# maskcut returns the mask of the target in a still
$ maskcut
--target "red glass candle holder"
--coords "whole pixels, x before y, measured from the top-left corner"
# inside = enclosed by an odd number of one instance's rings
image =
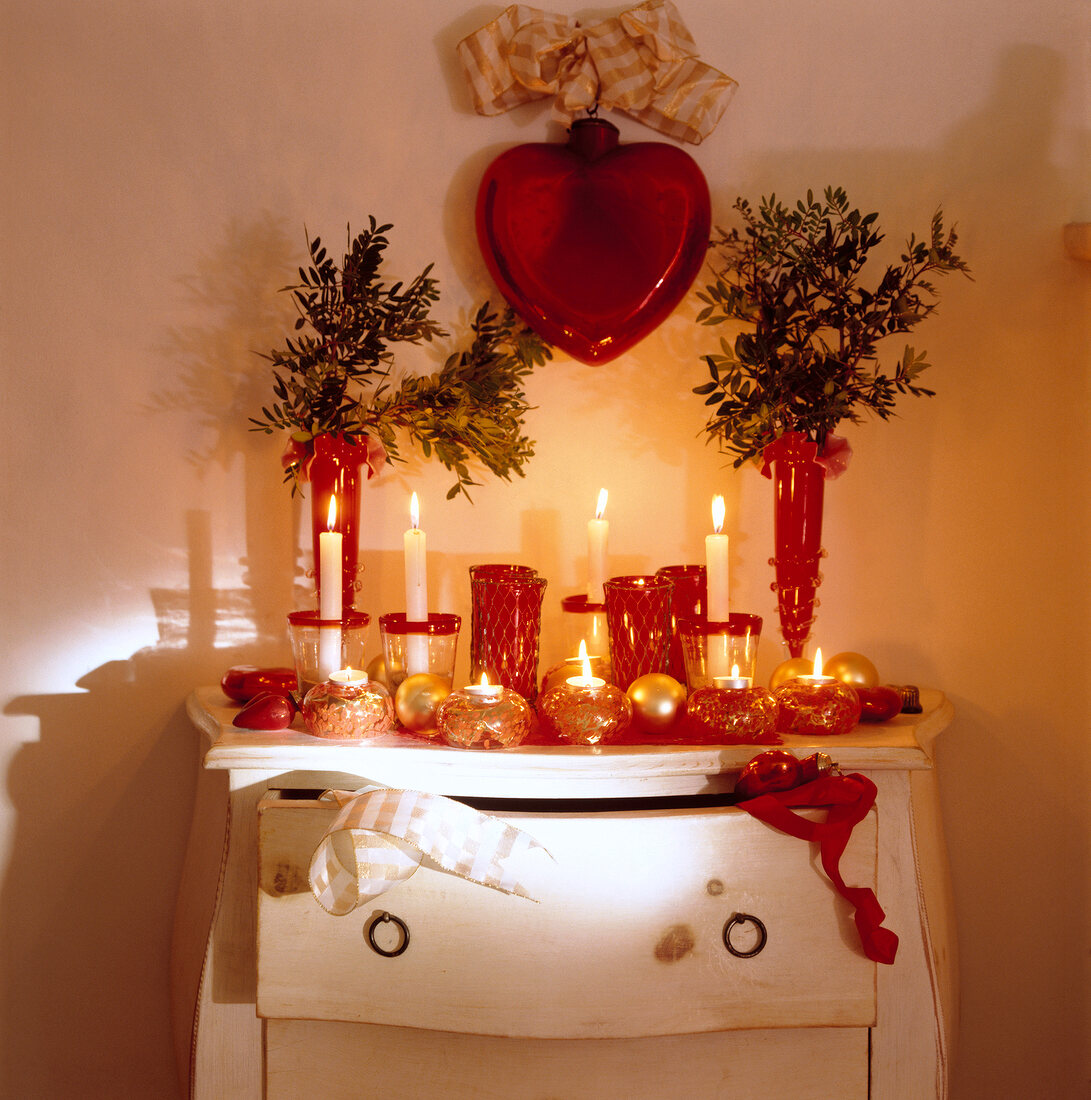
[[[314,453],[307,469],[310,483],[312,533],[316,586],[320,593],[323,583],[339,583],[342,588],[342,608],[347,611],[354,608],[358,588],[357,579],[359,568],[359,521],[361,502],[361,489],[371,475],[367,465],[368,451],[365,443],[348,441],[343,435],[319,434],[313,441]],[[332,529],[342,533],[342,561],[341,576],[334,578],[322,578],[319,542],[321,533],[328,531],[330,501],[333,496],[337,497],[336,519]]]
[[[605,603],[594,603],[584,594],[562,598],[562,635],[565,654],[574,659],[579,652],[581,640],[585,645],[588,655],[593,659],[600,657],[608,661],[609,644],[606,607]],[[613,676],[604,677],[609,681]]]
[[[532,702],[537,696],[537,674],[542,601],[547,582],[530,567],[509,565],[484,565],[470,567],[471,589],[471,679],[477,682],[484,673],[490,683],[503,685]]]
[[[656,576],[670,580],[673,585],[671,600],[671,638],[667,672],[679,682],[686,682],[686,667],[679,629],[680,622],[684,619],[704,619],[707,602],[707,573],[705,565],[674,565],[662,567],[656,571]]]
[[[611,661],[617,686],[625,690],[637,679],[649,673],[666,673],[671,633],[671,594],[674,586],[669,579],[650,575],[630,575],[611,578],[604,583]]]
[[[340,681],[335,677],[311,688],[304,698],[301,709],[305,726],[312,735],[335,740],[364,740],[378,736],[394,728],[394,707],[390,695],[382,685],[368,679],[366,672],[354,672],[351,681]]]
[[[564,683],[547,691],[539,700],[538,713],[544,729],[566,743],[581,745],[595,745],[608,743],[627,729],[632,721],[632,704],[625,692],[597,677],[572,676]]]
[[[749,680],[725,681],[718,679],[716,685],[699,689],[691,694],[688,702],[687,717],[692,733],[705,743],[780,743],[777,729],[779,706],[772,693],[761,687],[751,686]],[[726,683],[737,683],[743,686],[720,686]]]
[[[733,613],[724,621],[710,621],[699,618],[684,618],[679,621],[678,630],[685,662],[685,680],[691,693],[703,688],[713,686],[714,678],[730,676],[734,666],[738,670],[737,675],[753,681],[762,623],[761,616],[743,613]]]
[[[853,688],[831,677],[812,676],[792,678],[780,685],[773,694],[779,707],[778,730],[783,733],[809,735],[842,735],[850,732],[858,723],[861,712],[860,697]]]
[[[413,671],[432,674],[445,680],[449,688],[453,681],[461,617],[455,614],[429,613],[427,620],[409,620],[404,612],[382,614],[379,620],[386,680],[390,690],[394,693],[409,674],[408,659],[415,640],[418,644],[426,666]]]
[[[360,611],[351,611],[339,619],[322,619],[317,611],[303,610],[288,614],[289,634],[297,677],[298,691],[301,698],[316,684],[324,682],[330,673],[345,668],[363,668],[365,664],[365,649],[370,623],[370,615]]]
[[[441,735],[451,747],[480,749],[502,749],[516,747],[524,741],[532,729],[534,713],[527,701],[519,693],[499,685],[469,685],[462,690],[450,693],[440,704],[436,712],[436,726]]]

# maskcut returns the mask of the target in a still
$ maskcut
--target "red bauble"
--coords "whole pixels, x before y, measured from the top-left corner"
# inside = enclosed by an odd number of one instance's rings
[[[664,143],[646,142],[618,145],[618,129],[604,120],[590,118],[575,121],[567,144],[533,143],[511,148],[490,164],[478,192],[476,223],[482,255],[502,294],[530,327],[550,343],[584,363],[595,364],[611,360],[640,341],[666,319],[688,291],[706,259],[711,223],[708,185],[696,162],[681,149]]]
[[[735,793],[739,798],[748,799],[759,795],[791,789],[799,784],[801,773],[800,760],[788,750],[768,750],[752,758],[742,769],[735,785]]]

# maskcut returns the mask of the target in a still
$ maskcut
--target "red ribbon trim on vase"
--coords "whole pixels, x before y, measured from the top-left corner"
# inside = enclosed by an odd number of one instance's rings
[[[285,469],[295,466],[299,467],[299,480],[308,482],[311,463],[314,457],[314,443],[312,439],[304,443],[290,438],[281,457],[282,465]],[[387,459],[386,451],[379,437],[368,434],[364,434],[359,437],[360,443],[365,449],[366,456],[363,461],[368,471],[367,476],[369,480],[380,472]]]
[[[825,480],[837,479],[846,469],[853,453],[851,446],[845,438],[829,432],[820,453],[817,444],[801,432],[788,432],[767,445],[761,453],[761,474],[767,478],[772,478],[772,466],[777,460],[813,461],[822,466]]]
[[[758,819],[791,836],[819,844],[822,866],[838,892],[852,904],[855,910],[855,920],[865,955],[876,963],[893,964],[899,941],[897,934],[881,925],[886,916],[871,888],[847,886],[840,873],[839,865],[853,828],[864,818],[875,802],[877,790],[873,782],[859,773],[847,775],[829,775],[786,791],[765,794],[737,803],[738,807]],[[826,807],[827,813],[824,821],[811,821],[793,812],[791,807]]]

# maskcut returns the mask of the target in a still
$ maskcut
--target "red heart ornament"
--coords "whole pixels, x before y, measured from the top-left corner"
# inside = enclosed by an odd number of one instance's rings
[[[646,142],[619,145],[617,128],[601,119],[577,119],[566,144],[532,143],[515,147],[498,156],[487,169],[478,192],[476,219],[478,239],[487,267],[507,301],[541,337],[583,363],[598,364],[617,357],[662,324],[685,295],[700,270],[708,250],[711,224],[709,189],[700,168],[687,153],[669,144]]]

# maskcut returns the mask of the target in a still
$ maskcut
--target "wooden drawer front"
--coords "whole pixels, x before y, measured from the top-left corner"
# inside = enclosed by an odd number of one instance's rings
[[[268,801],[260,809],[260,884],[258,904],[258,1013],[265,1017],[340,1020],[490,1035],[547,1038],[618,1038],[752,1028],[871,1026],[875,1016],[875,968],[860,949],[851,911],[819,869],[811,845],[778,832],[735,809],[579,814],[504,814],[505,819],[536,837],[554,858],[541,860],[533,891],[539,902],[500,893],[423,866],[407,881],[345,917],[329,916],[315,901],[306,882],[310,857],[334,813],[321,803]],[[874,812],[855,831],[841,866],[848,884],[875,886],[876,828]],[[767,946],[752,958],[736,958],[724,948],[723,928],[735,912],[754,914],[768,928]],[[405,921],[412,937],[407,951],[395,958],[382,957],[369,946],[365,929],[384,910]],[[752,926],[740,926],[731,942],[746,951]]]
[[[325,1100],[543,1100],[599,1100],[618,1097],[637,1100],[868,1100],[868,1029],[786,1029],[600,1041],[507,1039],[336,1022],[272,1020],[267,1022],[266,1100],[294,1100],[315,1095]]]

